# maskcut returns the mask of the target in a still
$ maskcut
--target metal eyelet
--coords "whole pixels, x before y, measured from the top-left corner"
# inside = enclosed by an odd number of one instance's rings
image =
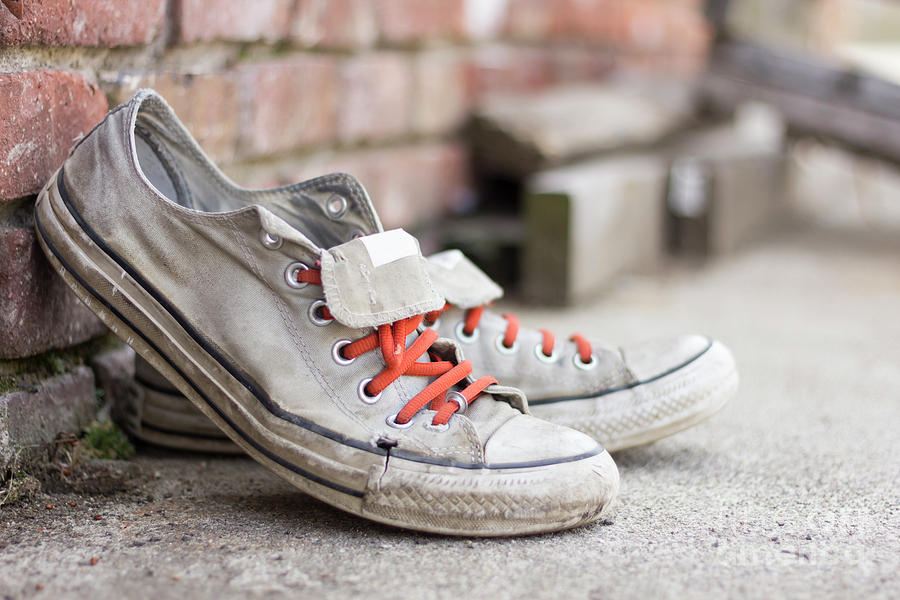
[[[580,357],[580,356],[577,352],[573,357],[573,362],[575,366],[579,369],[584,370],[591,370],[597,367],[599,363],[597,357],[593,354],[591,354],[591,359],[587,362],[583,362]]]
[[[471,335],[466,334],[464,330],[465,326],[465,321],[460,321],[457,325],[455,329],[455,334],[458,340],[463,343],[470,344],[475,342],[478,338],[480,334],[478,327],[473,331]]]
[[[397,423],[396,418],[399,413],[393,415],[386,418],[386,423],[391,427],[398,429],[406,429],[412,426],[415,422],[411,419],[405,423]]]
[[[275,250],[279,249],[283,245],[283,241],[281,237],[274,235],[263,229],[260,232],[260,240],[264,247],[271,250]]]
[[[517,353],[519,349],[519,345],[518,341],[513,342],[513,345],[509,347],[506,346],[504,342],[504,337],[502,334],[495,337],[495,347],[497,351],[501,354],[507,355],[511,355]]]
[[[324,300],[319,299],[310,304],[308,311],[308,319],[314,324],[318,326],[325,326],[330,325],[333,321],[333,319],[329,319],[319,316],[319,310],[327,306]]]
[[[334,193],[326,200],[325,204],[326,210],[330,218],[334,219],[338,219],[346,213],[348,206],[347,200],[339,194]]]
[[[367,393],[365,389],[368,383],[372,381],[372,378],[366,378],[361,381],[358,386],[357,390],[358,396],[363,403],[368,404],[374,404],[378,402],[382,396],[382,392],[372,396]]]
[[[427,430],[437,432],[446,432],[450,427],[449,421],[448,423],[440,424],[436,425],[429,421],[424,421],[424,428]]]
[[[537,344],[534,348],[534,353],[537,358],[542,362],[549,364],[555,363],[558,360],[559,356],[558,352],[555,348],[549,356],[543,353],[542,344]]]
[[[299,282],[297,279],[298,274],[302,271],[309,270],[309,267],[305,264],[301,262],[294,262],[289,264],[285,271],[285,280],[289,286],[295,289],[301,289],[306,287],[309,284],[305,282]]]
[[[332,356],[335,362],[340,365],[345,366],[349,365],[355,361],[355,358],[347,358],[342,355],[342,349],[351,343],[351,341],[347,339],[342,339],[335,342],[332,347]]]
[[[462,393],[455,391],[451,392],[448,392],[445,397],[445,402],[456,402],[459,407],[456,413],[460,415],[464,413],[468,406],[468,401]]]

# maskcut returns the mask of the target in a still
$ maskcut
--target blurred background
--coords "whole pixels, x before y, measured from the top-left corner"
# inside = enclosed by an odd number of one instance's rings
[[[461,246],[509,290],[527,301],[570,304],[597,296],[621,273],[655,271],[672,255],[707,256],[729,253],[797,220],[832,227],[895,231],[900,227],[896,162],[900,154],[900,6],[889,0],[325,0],[157,0],[125,2],[5,0],[0,12],[3,130],[0,139],[0,203],[10,211],[33,194],[65,156],[69,143],[142,85],[162,92],[213,158],[245,186],[280,185],[340,169],[357,175],[368,189],[387,227],[404,227],[418,234],[426,251]],[[29,352],[60,344],[49,336]]]
[[[900,595],[897,434],[900,370],[900,2],[885,0],[0,0],[0,506],[0,562],[11,565],[0,579],[0,596],[26,597],[41,590],[109,589],[108,596],[242,597],[250,593],[295,597],[297,589],[404,598],[435,588],[446,596],[613,597],[847,597]],[[502,307],[517,303],[524,324],[619,343],[692,331],[708,332],[733,349],[742,378],[739,396],[711,421],[648,447],[616,454],[624,483],[616,517],[561,536],[477,542],[418,537],[367,525],[296,493],[248,461],[144,449],[136,456],[121,432],[104,420],[112,398],[133,393],[133,354],[81,305],[47,263],[36,242],[31,217],[35,195],[80,136],[141,86],[157,88],[223,170],[246,187],[281,185],[343,169],[363,181],[386,227],[403,227],[419,236],[424,252],[459,246],[508,290]],[[78,451],[99,436],[112,452],[77,464]],[[425,565],[458,564],[464,569],[403,569],[412,556]],[[365,551],[365,578],[355,559]]]

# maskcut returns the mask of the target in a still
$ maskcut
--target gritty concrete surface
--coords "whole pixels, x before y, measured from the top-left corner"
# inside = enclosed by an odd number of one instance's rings
[[[743,376],[740,395],[712,420],[654,445],[617,454],[623,486],[615,513],[604,522],[569,532],[516,539],[455,539],[404,532],[345,515],[296,491],[247,459],[182,455],[144,449],[136,460],[141,477],[123,491],[109,496],[49,493],[0,510],[0,597],[183,598],[279,597],[466,598],[710,598],[733,597],[895,598],[900,596],[900,522],[898,436],[900,421],[900,246],[840,239],[818,233],[780,239],[700,269],[671,269],[664,278],[630,279],[597,304],[568,312],[520,310],[522,322],[552,326],[560,335],[575,328],[612,341],[692,330],[714,333],[733,348]]]

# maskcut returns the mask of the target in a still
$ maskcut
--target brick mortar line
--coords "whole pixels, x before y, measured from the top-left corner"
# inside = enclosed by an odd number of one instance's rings
[[[468,40],[458,43],[425,44],[412,46],[386,45],[379,44],[359,49],[304,47],[292,44],[257,42],[200,42],[188,45],[163,45],[162,39],[144,46],[106,48],[57,46],[27,46],[5,47],[0,55],[0,72],[8,73],[39,69],[61,69],[99,73],[144,71],[152,72],[185,71],[193,74],[212,73],[240,65],[303,56],[325,56],[350,59],[383,52],[394,52],[412,57],[451,51],[466,54],[488,49],[533,50],[595,50],[599,52],[623,52],[622,47],[610,41],[590,42],[579,40],[522,40],[495,38],[484,40]]]
[[[280,165],[287,164],[293,161],[303,161],[307,159],[313,159],[320,155],[327,155],[332,154],[336,156],[359,153],[388,151],[420,146],[451,144],[460,141],[459,135],[456,131],[445,135],[431,136],[401,136],[378,142],[378,144],[358,144],[346,145],[336,144],[310,145],[300,148],[264,155],[242,158],[235,161],[216,163],[227,168],[276,168]]]

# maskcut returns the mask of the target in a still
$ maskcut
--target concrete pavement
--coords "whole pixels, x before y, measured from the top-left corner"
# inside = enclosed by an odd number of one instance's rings
[[[602,524],[558,534],[516,539],[456,539],[403,532],[343,514],[296,491],[247,459],[178,454],[144,449],[135,461],[138,478],[122,492],[112,495],[46,494],[0,510],[0,597],[192,597],[207,598],[303,596],[413,598],[643,598],[900,597],[900,315],[900,242],[861,240],[811,232],[791,235],[701,268],[674,267],[662,277],[626,280],[598,303],[568,311],[518,310],[522,323],[551,327],[559,336],[576,330],[615,342],[686,331],[707,332],[725,341],[735,352],[743,379],[739,396],[712,420],[657,444],[616,454],[624,485],[614,514]]]

